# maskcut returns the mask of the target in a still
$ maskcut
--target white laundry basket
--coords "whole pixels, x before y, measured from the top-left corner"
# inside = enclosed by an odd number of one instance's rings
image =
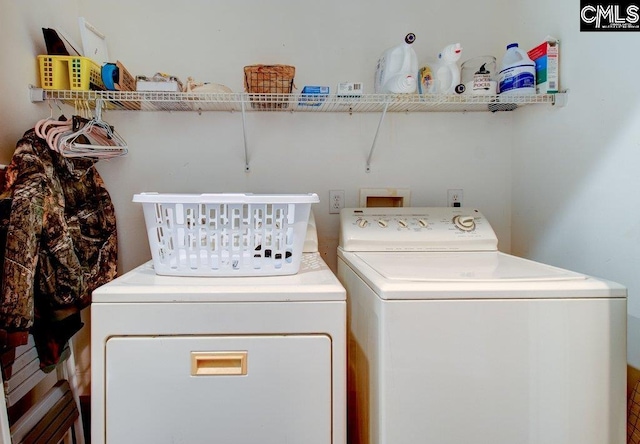
[[[185,276],[245,276],[286,275],[298,273],[311,205],[319,201],[317,194],[284,194],[280,195],[252,194],[175,194],[143,193],[134,195],[132,200],[143,204],[144,215],[155,272],[160,275]]]

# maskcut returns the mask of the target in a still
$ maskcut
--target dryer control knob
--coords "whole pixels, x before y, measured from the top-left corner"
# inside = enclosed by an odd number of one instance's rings
[[[473,216],[462,215],[458,215],[453,218],[453,222],[456,227],[463,231],[473,231],[475,228],[475,221]]]
[[[361,228],[365,228],[368,224],[368,221],[365,219],[360,219],[357,221],[357,225]]]
[[[407,228],[408,226],[407,222],[403,219],[399,219],[401,220],[398,220],[398,225],[402,228]]]
[[[418,223],[421,228],[425,228],[428,227],[428,222],[424,219],[420,218],[419,220],[418,218]]]
[[[378,225],[383,228],[389,227],[388,226],[388,222],[387,221],[383,219],[379,219],[378,221]]]

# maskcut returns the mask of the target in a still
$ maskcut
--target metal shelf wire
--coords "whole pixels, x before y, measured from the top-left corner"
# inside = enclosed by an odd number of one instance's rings
[[[43,100],[56,100],[73,106],[77,102],[88,102],[93,108],[97,100],[101,100],[107,110],[158,111],[193,111],[197,112],[216,111],[227,111],[326,112],[362,113],[371,112],[455,112],[509,111],[528,104],[557,104],[564,98],[564,93],[539,95],[514,95],[505,97],[497,95],[443,95],[431,94],[427,95],[411,94],[366,94],[359,97],[345,97],[330,95],[320,99],[316,96],[296,94],[202,93],[107,91],[77,91],[43,90]]]
[[[387,113],[438,112],[482,112],[511,111],[524,105],[541,104],[564,106],[568,100],[567,92],[539,95],[516,95],[502,96],[498,95],[386,94],[369,94],[353,97],[347,97],[334,95],[320,96],[297,94],[212,93],[155,92],[139,91],[91,91],[45,90],[30,86],[31,102],[54,101],[77,107],[111,110],[136,111],[185,111],[198,112],[215,111],[242,112],[244,147],[245,171],[250,172],[246,125],[246,112],[316,112],[363,113],[380,113],[380,118],[366,163],[366,171],[370,172],[371,163],[380,129]]]

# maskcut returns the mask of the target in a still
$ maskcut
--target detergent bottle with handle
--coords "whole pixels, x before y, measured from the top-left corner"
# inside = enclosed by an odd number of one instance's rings
[[[518,43],[512,43],[507,46],[507,50],[502,60],[502,64],[498,76],[498,89],[500,94],[535,94],[536,90],[535,69],[535,64],[528,56],[526,52],[519,48]]]
[[[415,92],[417,84],[416,75],[418,65],[417,60],[417,56],[411,45],[415,40],[415,36],[412,32],[406,35],[404,43],[386,50],[378,60],[374,86],[376,93],[389,93],[400,94],[405,93],[409,94]]]
[[[422,94],[426,93],[435,94],[444,94],[463,93],[464,87],[460,82],[460,69],[458,62],[462,54],[462,46],[458,43],[447,45],[439,54],[436,59],[428,62],[420,70],[418,74],[418,92]]]

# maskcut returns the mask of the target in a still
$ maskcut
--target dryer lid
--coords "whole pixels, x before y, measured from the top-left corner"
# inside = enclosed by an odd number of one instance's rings
[[[95,290],[92,294],[92,303],[150,303],[167,302],[174,303],[207,302],[289,302],[312,301],[345,301],[345,290],[336,277],[323,260],[319,253],[303,253],[299,272],[295,275],[239,277],[196,277],[162,276],[156,274],[151,261],[143,264]]]
[[[388,281],[431,282],[487,282],[554,281],[583,280],[588,277],[582,274],[498,252],[399,252],[395,253],[375,252],[353,253]]]

